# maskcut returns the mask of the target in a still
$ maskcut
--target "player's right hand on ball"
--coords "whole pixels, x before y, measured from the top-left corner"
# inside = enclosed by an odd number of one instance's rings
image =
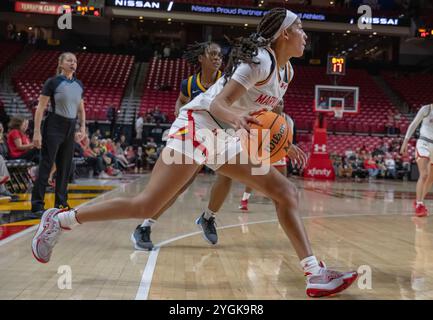
[[[254,116],[252,114],[256,112],[251,112],[251,113],[237,117],[234,122],[234,126],[236,130],[241,129],[243,129],[247,131],[248,132],[250,132],[250,124],[253,123],[259,125],[257,126],[261,126],[261,124],[259,120]]]

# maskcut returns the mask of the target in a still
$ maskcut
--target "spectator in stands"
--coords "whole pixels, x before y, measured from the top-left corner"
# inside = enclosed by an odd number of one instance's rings
[[[402,139],[393,139],[391,143],[391,145],[389,149],[390,152],[399,152],[400,147],[403,142]]]
[[[347,157],[343,157],[342,156],[340,165],[338,169],[338,176],[343,177],[351,178],[353,173],[353,168],[351,164],[349,159]]]
[[[84,157],[95,156],[90,146],[90,140],[88,134],[85,135],[85,136],[81,138],[78,142],[83,150],[84,156]],[[87,130],[86,131],[87,133]]]
[[[350,158],[350,163],[352,167],[352,176],[357,180],[361,178],[365,178],[368,174],[367,170],[364,167],[364,162],[363,157],[358,155],[353,158]]]
[[[31,141],[29,137],[26,133],[28,126],[28,120],[22,119],[24,118],[15,117],[10,120],[9,126],[10,130],[7,137],[7,142],[9,151],[9,155],[11,159],[24,159],[28,161],[37,162],[39,161],[39,151],[34,145]]]
[[[146,163],[149,169],[153,168],[153,166],[156,162],[158,158],[157,147],[156,143],[152,142],[148,142],[145,146],[145,155]]]
[[[373,158],[376,162],[379,172],[378,176],[385,177],[386,175],[386,166],[385,164],[383,155],[376,155],[378,156],[373,156]]]
[[[411,163],[410,156],[408,154],[401,156],[402,164],[403,168],[408,171],[410,172],[411,167]]]
[[[112,155],[113,160],[117,163],[117,167],[119,170],[121,166],[122,167],[126,169],[128,166],[128,162],[126,158],[124,157],[123,153],[120,153],[118,156],[117,152],[116,147],[111,139],[107,139],[106,145],[108,153],[111,155]]]
[[[124,154],[129,163],[133,163],[136,164],[137,156],[136,152],[132,146],[129,146],[125,148]],[[137,174],[137,172],[138,168],[136,165],[135,170]]]
[[[376,178],[379,173],[379,169],[377,164],[375,160],[372,158],[371,154],[367,154],[366,158],[364,161],[364,170],[365,168],[368,172],[369,178]]]
[[[120,141],[115,144],[114,150],[114,154],[118,160],[122,167],[126,168],[130,167],[130,164],[127,158],[126,158],[124,150],[121,147]]]
[[[113,173],[113,169],[119,169],[119,164],[117,159],[114,154],[114,146],[110,146],[107,139],[102,139],[100,143],[100,147],[103,153],[104,158],[105,157],[110,158],[109,164],[111,164],[111,166],[106,170],[109,174]],[[116,176],[118,172],[119,171],[116,171]],[[112,169],[109,168],[112,167]]]
[[[96,136],[98,139],[102,139],[103,137],[101,132],[100,129],[97,129],[93,134],[92,136]]]
[[[145,123],[154,123],[155,121],[155,120],[152,115],[152,111],[150,110],[148,110],[147,114],[146,112]]]
[[[157,122],[155,127],[151,129],[151,137],[154,142],[158,145],[160,145],[162,142],[162,136],[164,129],[160,126],[159,122]]]
[[[334,153],[331,153],[330,155],[330,159],[334,169],[335,174],[338,175],[339,169],[338,169],[341,163],[341,157],[338,155]]]
[[[5,159],[7,159],[9,156],[9,151],[7,143],[4,136],[4,128],[2,123],[0,123],[0,155]]]
[[[386,156],[385,160],[386,172],[386,177],[390,177],[394,179],[397,177],[396,170],[396,163],[391,154],[387,153]]]
[[[44,199],[49,175],[54,163],[56,163],[55,207],[69,208],[67,188],[72,166],[74,151],[77,116],[79,119],[80,129],[78,134],[81,138],[86,135],[86,117],[83,98],[84,91],[82,82],[76,78],[77,58],[73,53],[65,52],[59,56],[57,68],[57,75],[48,79],[43,86],[36,112],[33,139],[36,147],[41,149],[41,159],[39,165],[39,174],[32,191],[32,213],[36,216],[41,216],[44,211]],[[46,116],[41,135],[41,122],[49,101],[52,101]]]
[[[387,117],[387,121],[385,125],[387,132],[387,134],[395,134],[396,132],[395,127],[395,123],[394,114],[392,110],[389,110],[388,113]]]
[[[89,147],[89,141],[87,137],[87,142],[85,141],[86,139],[80,137],[80,135],[76,133],[75,136],[74,153],[74,157],[84,158],[87,165],[93,168],[93,176],[98,176],[105,170],[105,166],[102,157],[98,157]]]
[[[373,158],[374,157],[380,155],[385,155],[385,153],[389,150],[385,150],[385,151],[383,150],[387,148],[385,147],[383,143],[382,145],[378,146],[372,153]]]
[[[146,162],[145,155],[145,153],[143,153],[143,149],[140,145],[137,149],[137,151],[135,156],[135,160],[136,172],[142,173]]]
[[[120,140],[119,140],[121,148],[125,151],[128,146],[128,144],[126,140],[126,137],[123,133],[120,137]]]
[[[171,54],[171,50],[169,45],[168,44],[164,44],[163,47],[163,58],[167,59],[170,58]]]
[[[2,155],[0,155],[0,199],[1,197],[4,201],[6,197],[8,201],[18,201],[19,197],[13,194],[6,189],[5,185],[10,179],[10,175],[6,165],[6,162]]]
[[[408,179],[409,179],[411,166],[410,161],[410,157],[407,155],[401,156],[399,153],[395,158],[395,163],[397,175],[399,178]]]
[[[144,121],[143,116],[144,115],[140,114],[137,119],[135,123],[136,137],[137,140],[141,142],[138,142],[141,144],[143,132]]]
[[[156,123],[166,123],[166,117],[165,113],[161,112],[159,108],[159,106],[156,106],[153,112],[152,111],[152,116],[153,118]]]

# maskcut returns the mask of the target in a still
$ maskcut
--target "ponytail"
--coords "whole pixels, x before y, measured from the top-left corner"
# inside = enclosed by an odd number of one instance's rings
[[[227,65],[225,69],[225,78],[226,82],[234,73],[241,62],[252,64],[250,63],[256,64],[260,63],[254,60],[258,53],[258,48],[267,47],[272,41],[273,36],[277,33],[285,18],[287,10],[283,8],[274,8],[269,11],[262,19],[257,27],[257,32],[252,34],[247,38],[242,37],[233,40],[227,37],[226,38],[232,47],[229,57]]]

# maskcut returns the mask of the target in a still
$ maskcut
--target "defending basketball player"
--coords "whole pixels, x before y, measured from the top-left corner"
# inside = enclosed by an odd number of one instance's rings
[[[180,108],[205,91],[217,81],[223,75],[220,69],[222,62],[222,57],[221,48],[218,44],[211,42],[203,42],[189,46],[183,57],[192,65],[198,69],[198,72],[181,81],[181,89],[175,107],[175,113],[178,117]],[[216,180],[212,187],[208,207],[203,212],[196,222],[201,228],[203,232],[203,236],[210,244],[217,244],[218,238],[215,223],[215,214],[220,210],[225,199],[231,188],[231,179],[222,175],[218,175]],[[154,216],[150,219],[145,219],[143,223],[137,226],[131,237],[135,249],[140,250],[150,250],[154,246],[150,236],[152,228],[160,216],[174,203],[178,196],[184,192],[194,180],[195,174],[186,185],[173,197],[169,203],[165,206]],[[197,174],[201,171],[202,167],[197,170]]]
[[[415,215],[419,217],[423,217],[428,215],[428,211],[424,203],[425,196],[429,191],[432,185],[433,179],[433,168],[432,170],[433,162],[433,104],[422,106],[416,116],[408,128],[400,151],[402,155],[407,155],[408,142],[419,125],[421,123],[420,134],[416,144],[416,161],[419,172],[419,176],[416,187],[416,202],[414,203],[415,209]]]
[[[211,154],[215,154],[219,148],[207,150],[201,136],[194,135],[198,132],[218,130],[223,122],[234,129],[249,132],[251,123],[260,125],[260,122],[250,113],[264,108],[270,111],[286,92],[288,83],[286,77],[289,59],[302,56],[307,38],[297,15],[283,8],[274,8],[263,17],[257,28],[257,33],[239,40],[233,48],[224,78],[219,79],[211,88],[184,106],[170,130],[170,138],[155,166],[148,184],[143,192],[132,198],[117,198],[76,210],[63,211],[55,208],[46,210],[32,242],[32,250],[36,260],[46,264],[50,259],[52,251],[62,232],[80,224],[96,221],[136,218],[148,218],[153,216],[171,200],[195,174],[199,167],[207,162]],[[290,240],[299,258],[304,273],[307,277],[307,295],[314,297],[325,296],[339,292],[350,286],[357,277],[357,272],[348,272],[342,273],[330,270],[314,256],[308,238],[298,211],[298,193],[296,187],[273,167],[264,175],[253,175],[254,167],[252,163],[241,164],[241,151],[239,137],[227,133],[221,142],[226,148],[222,151],[235,156],[226,163],[211,165],[213,169],[224,175],[241,182],[261,192],[274,201],[279,221],[284,231]],[[162,159],[169,159],[178,156],[184,161],[180,164],[173,163],[168,164]],[[187,136],[185,129],[192,129]],[[182,134],[190,139],[181,139]],[[192,150],[185,145],[193,145]]]

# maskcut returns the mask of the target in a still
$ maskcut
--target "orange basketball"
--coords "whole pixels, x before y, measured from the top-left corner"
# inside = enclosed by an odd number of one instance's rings
[[[271,163],[277,162],[286,156],[287,152],[287,148],[293,140],[293,133],[286,121],[284,117],[273,112],[266,111],[268,112],[261,112],[255,116],[260,121],[261,126],[254,124],[250,124],[251,132],[248,142],[248,150],[250,157],[259,161],[264,162],[268,161]]]

